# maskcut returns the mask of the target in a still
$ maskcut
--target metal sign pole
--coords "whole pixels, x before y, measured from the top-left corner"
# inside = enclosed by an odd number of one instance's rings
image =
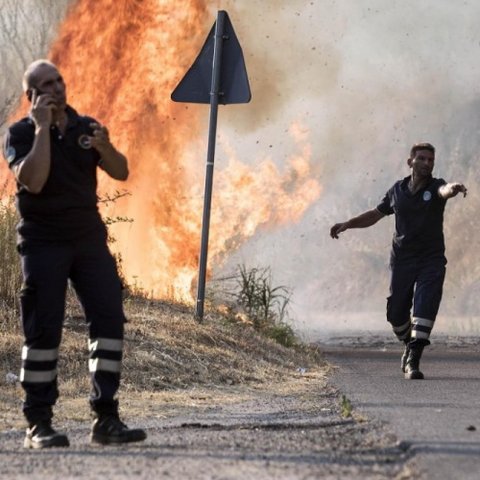
[[[213,68],[210,96],[210,114],[208,144],[205,180],[204,207],[203,211],[202,228],[197,296],[195,316],[199,323],[203,321],[207,264],[209,232],[213,178],[213,173],[215,150],[218,110],[220,81],[222,53],[224,37],[224,27],[225,11],[219,11],[217,15],[214,43]]]

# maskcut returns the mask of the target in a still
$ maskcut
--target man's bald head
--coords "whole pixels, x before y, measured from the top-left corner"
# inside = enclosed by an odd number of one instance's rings
[[[49,60],[45,59],[40,59],[31,63],[27,68],[23,76],[22,84],[24,92],[37,86],[35,82],[36,82],[38,75],[39,71],[46,68],[58,70],[57,66]]]

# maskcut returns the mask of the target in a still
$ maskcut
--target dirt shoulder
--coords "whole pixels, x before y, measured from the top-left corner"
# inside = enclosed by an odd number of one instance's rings
[[[33,479],[100,478],[107,479],[164,477],[201,479],[332,478],[420,478],[411,472],[409,459],[385,426],[356,414],[328,380],[332,367],[326,363],[318,348],[301,344],[289,349],[225,315],[210,312],[202,325],[193,321],[190,309],[181,306],[144,301],[126,305],[129,321],[126,326],[125,353],[122,384],[119,394],[122,418],[131,426],[142,426],[148,430],[148,438],[144,443],[118,447],[96,447],[89,444],[90,414],[88,408],[89,381],[86,366],[88,354],[84,321],[75,309],[67,314],[59,364],[60,398],[55,408],[55,427],[69,435],[71,448],[42,451],[25,451],[22,446],[25,426],[21,413],[22,391],[14,376],[20,368],[21,333],[12,321],[4,321],[0,334],[0,478]]]
[[[89,424],[86,401],[68,400],[59,403],[56,416],[58,426],[69,434],[71,448],[37,452],[22,449],[23,428],[15,427],[0,432],[0,478],[47,478],[51,479],[80,478],[148,478],[152,477],[210,479],[283,478],[416,478],[408,464],[408,457],[398,446],[396,440],[383,425],[354,414],[347,418],[340,414],[341,395],[329,384],[323,368],[293,375],[284,381],[255,386],[228,386],[220,388],[195,388],[179,391],[122,395],[122,414],[129,425],[146,427],[149,435],[146,442],[123,447],[93,447],[88,442]],[[72,410],[77,412],[77,418],[71,419]]]

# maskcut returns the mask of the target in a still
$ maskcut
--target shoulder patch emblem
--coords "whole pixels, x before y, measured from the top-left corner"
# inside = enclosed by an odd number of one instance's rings
[[[16,155],[16,151],[14,147],[12,146],[10,146],[5,149],[5,157],[8,163],[10,163],[15,159]]]
[[[430,201],[432,197],[432,196],[431,192],[427,190],[423,194],[423,200],[426,201]]]

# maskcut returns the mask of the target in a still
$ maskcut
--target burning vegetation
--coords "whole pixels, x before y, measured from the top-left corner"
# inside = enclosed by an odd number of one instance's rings
[[[66,80],[69,103],[81,113],[92,115],[109,127],[113,141],[129,159],[130,177],[124,187],[131,193],[103,209],[105,215],[133,218],[129,225],[114,226],[115,250],[121,253],[123,272],[128,282],[136,284],[153,297],[188,301],[192,300],[192,284],[197,272],[203,197],[203,168],[206,152],[207,109],[203,107],[172,103],[170,94],[195,57],[211,26],[212,18],[204,1],[188,0],[179,10],[172,1],[79,0],[68,13],[49,56],[59,67]],[[298,220],[320,193],[320,187],[311,174],[308,135],[292,122],[291,135],[298,149],[282,169],[263,152],[253,152],[246,161],[224,135],[222,156],[217,155],[217,171],[215,175],[209,253],[210,270],[261,228],[268,228]],[[101,194],[111,195],[120,186],[105,177],[100,178]]]

